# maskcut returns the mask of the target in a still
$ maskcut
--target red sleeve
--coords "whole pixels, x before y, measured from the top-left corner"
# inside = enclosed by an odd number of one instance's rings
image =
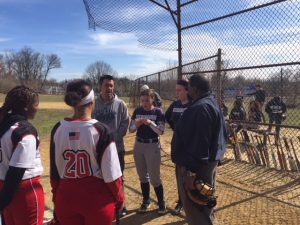
[[[110,190],[112,194],[113,195],[115,200],[118,205],[122,205],[125,200],[125,198],[122,188],[122,177],[121,177],[116,180],[112,182],[108,183],[106,183],[106,184]]]

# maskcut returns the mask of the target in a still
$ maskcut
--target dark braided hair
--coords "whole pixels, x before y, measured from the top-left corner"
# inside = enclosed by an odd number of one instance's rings
[[[35,102],[38,97],[38,93],[32,89],[23,85],[19,86],[17,86],[10,90],[7,94],[5,98],[5,100],[1,108],[0,109],[0,122],[3,122],[2,121],[6,115],[10,112],[13,114],[19,114],[23,115],[26,111],[25,107],[26,108]]]

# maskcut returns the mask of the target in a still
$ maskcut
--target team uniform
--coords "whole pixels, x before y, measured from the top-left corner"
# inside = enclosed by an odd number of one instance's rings
[[[163,134],[165,121],[164,115],[161,109],[155,107],[151,110],[147,111],[141,107],[134,110],[134,112],[131,118],[131,123],[129,129],[130,132],[136,132],[136,141],[134,147],[134,158],[137,172],[141,183],[141,187],[143,195],[144,202],[150,201],[149,196],[150,191],[149,180],[153,187],[157,196],[159,204],[164,204],[163,193],[163,188],[160,176],[161,153],[160,148],[159,135]],[[139,128],[136,128],[135,123],[135,119],[147,119],[151,120],[151,125],[146,125],[142,124]]]
[[[238,108],[233,108],[230,113],[229,118],[231,120],[237,120],[241,121],[246,120],[246,113],[244,108],[242,107]]]
[[[170,105],[165,114],[165,118],[168,123],[170,126],[173,131],[175,127],[181,116],[186,109],[190,103],[184,104],[179,100],[178,100],[176,101],[175,101]]]
[[[115,143],[113,139],[112,135],[106,126],[94,119],[90,120],[80,120],[64,119],[57,124],[53,129],[51,135],[50,158],[50,174],[54,205],[55,205],[55,211],[59,221],[63,225],[75,225],[79,224],[92,225],[106,225],[111,224],[114,216],[115,204],[124,198],[122,191],[121,178],[122,175]]]
[[[285,117],[283,116],[285,112],[286,114],[287,109],[285,103],[280,100],[281,99],[277,97],[277,98],[275,97],[266,104],[266,108],[265,109],[266,113],[268,113],[269,117],[269,124],[270,124],[268,129],[271,130],[271,125],[274,121],[276,123],[274,124],[280,125],[284,119]],[[277,125],[275,129],[276,131],[276,140],[278,140],[280,133],[280,127],[278,126]]]
[[[179,100],[175,101],[170,105],[165,114],[165,118],[167,122],[170,126],[172,130],[174,130],[177,124],[183,113],[187,108],[190,103],[182,104],[183,103]],[[178,204],[181,205],[180,195],[178,191],[178,198],[179,196]],[[178,168],[176,165],[175,170],[176,176],[177,178],[177,174]],[[178,182],[177,180],[177,184],[178,186]]]
[[[231,111],[229,117],[230,120],[238,121],[242,121],[246,120],[246,113],[244,107],[234,107]],[[238,124],[235,132],[236,132],[240,131],[243,127],[243,125],[239,124]],[[233,133],[232,129],[231,132]],[[235,121],[234,123],[236,123]]]
[[[40,183],[40,177],[43,171],[40,155],[39,140],[38,135],[36,130],[24,117],[16,115],[9,115],[0,125],[0,206],[0,210],[3,211],[5,222],[6,225],[43,225],[44,207],[44,194],[43,189]],[[18,185],[14,179],[14,177],[9,177],[8,172],[9,174],[13,167],[24,172],[22,179]],[[12,190],[17,187],[16,193],[12,194]]]

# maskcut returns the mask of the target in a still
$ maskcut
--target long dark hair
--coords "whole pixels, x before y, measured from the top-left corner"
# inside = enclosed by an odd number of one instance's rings
[[[8,115],[8,113],[24,115],[26,116],[27,112],[29,106],[35,102],[38,97],[38,93],[32,89],[26,86],[22,85],[21,86],[17,86],[10,90],[7,94],[5,98],[5,100],[1,108],[0,109],[0,123],[2,122],[4,118]]]

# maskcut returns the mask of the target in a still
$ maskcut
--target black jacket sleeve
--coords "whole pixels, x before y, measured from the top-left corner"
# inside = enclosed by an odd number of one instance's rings
[[[174,125],[172,119],[171,120],[172,113],[174,106],[174,101],[169,107],[165,113],[165,118],[167,122],[170,126],[173,131],[174,129]]]
[[[21,183],[23,175],[24,175],[26,168],[19,168],[10,166],[6,175],[4,183],[4,186],[1,192],[0,193],[0,211],[2,211],[4,210],[6,206],[8,206],[10,202],[11,202],[17,191],[20,183]]]

